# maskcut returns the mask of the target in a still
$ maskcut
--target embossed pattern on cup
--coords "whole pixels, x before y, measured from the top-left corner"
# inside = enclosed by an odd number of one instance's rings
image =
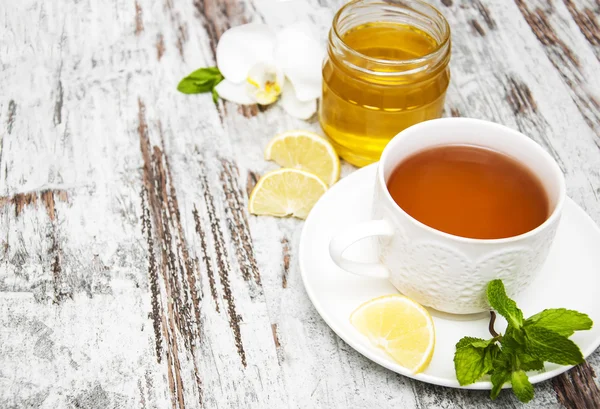
[[[457,243],[424,230],[412,227],[405,219],[406,215],[386,210],[383,201],[374,200],[373,216],[377,219],[384,218],[393,222],[395,233],[392,238],[379,238],[381,253],[380,258],[390,271],[390,282],[403,294],[422,304],[441,311],[458,314],[476,313],[489,309],[485,294],[485,287],[492,279],[502,279],[509,295],[513,297],[517,295],[532,282],[544,263],[559,222],[559,217],[540,234],[532,238],[516,241],[507,246],[505,243],[480,243],[469,246],[462,242]]]

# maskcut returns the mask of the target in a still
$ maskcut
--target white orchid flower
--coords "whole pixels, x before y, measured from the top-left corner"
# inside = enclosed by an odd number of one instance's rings
[[[271,30],[266,24],[251,23],[230,28],[221,37],[216,50],[217,65],[224,78],[215,88],[221,98],[240,104],[255,104],[268,105],[278,100],[280,96],[283,109],[291,115],[301,119],[307,119],[315,113],[321,92],[322,75],[321,70],[324,53],[324,49],[313,34],[310,26],[305,23],[295,23],[276,33]]]

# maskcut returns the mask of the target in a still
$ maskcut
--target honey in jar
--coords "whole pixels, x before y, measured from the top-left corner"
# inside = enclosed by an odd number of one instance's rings
[[[450,76],[448,65],[450,58],[450,29],[444,17],[433,7],[419,0],[359,0],[347,4],[336,14],[329,36],[328,55],[323,67],[323,93],[319,113],[321,125],[343,159],[357,166],[363,166],[378,160],[387,142],[402,130],[414,124],[441,116]]]

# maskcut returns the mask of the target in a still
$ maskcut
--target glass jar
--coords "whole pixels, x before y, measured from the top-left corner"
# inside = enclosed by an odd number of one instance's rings
[[[356,0],[345,5],[336,14],[329,34],[327,56],[323,68],[323,92],[319,114],[321,126],[333,143],[341,157],[357,166],[363,166],[378,160],[387,142],[402,130],[414,124],[441,116],[447,88],[450,80],[449,63],[451,50],[450,29],[446,20],[437,9],[419,0]]]

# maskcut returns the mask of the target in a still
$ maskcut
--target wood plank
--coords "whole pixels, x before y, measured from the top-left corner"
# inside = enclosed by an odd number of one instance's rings
[[[600,8],[600,4],[598,1],[590,0],[581,0],[576,2],[572,0],[563,0],[563,1],[573,20],[592,47],[595,55],[600,61],[600,26],[599,22]]]
[[[246,210],[247,195],[260,174],[275,166],[262,160],[262,149],[275,132],[295,128],[319,129],[317,121],[295,121],[276,106],[262,111],[221,102],[215,107],[208,95],[185,96],[174,91],[179,78],[201,66],[214,65],[214,50],[219,37],[229,26],[258,19],[279,27],[297,19],[311,20],[325,36],[337,1],[251,1],[114,0],[110,8],[89,0],[67,3],[30,0],[13,4],[0,17],[4,31],[0,57],[0,218],[0,406],[187,408],[249,407],[332,408],[362,407],[447,408],[515,407],[518,403],[508,392],[492,403],[485,392],[458,391],[414,382],[382,368],[353,351],[323,323],[304,292],[296,256],[302,222],[249,216]],[[548,10],[545,2],[441,0],[434,2],[451,21],[454,42],[453,77],[447,105],[448,115],[487,118],[520,129],[542,144],[558,159],[567,176],[569,194],[599,222],[600,210],[595,190],[600,183],[597,120],[593,102],[598,62],[593,26],[597,14],[593,0],[564,0]],[[588,362],[566,375],[536,387],[536,398],[529,406],[543,408],[596,404],[600,358],[597,351]],[[558,41],[550,44],[526,22],[539,17],[540,8]],[[557,64],[568,55],[560,44],[566,44],[578,66]]]
[[[594,39],[588,36],[583,38],[589,32],[587,28],[579,24],[579,28],[585,28],[582,32],[577,31],[572,17],[575,11],[571,2],[571,16],[567,11],[564,3],[557,2],[556,4],[540,0],[514,0],[523,16],[542,45],[546,54],[570,90],[571,97],[581,112],[588,126],[594,130],[598,137],[600,133],[600,96],[598,92],[600,88],[600,81],[595,73],[599,70],[598,60],[594,59],[594,50],[588,48],[586,42]]]

